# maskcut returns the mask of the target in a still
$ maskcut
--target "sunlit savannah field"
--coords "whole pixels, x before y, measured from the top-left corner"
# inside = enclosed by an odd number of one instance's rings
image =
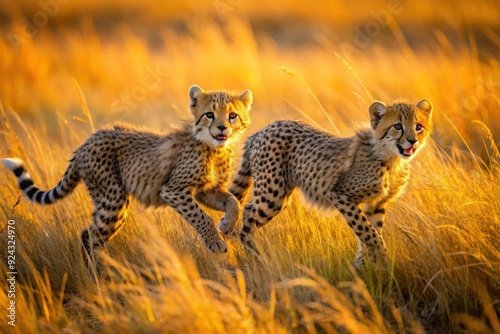
[[[368,106],[375,98],[389,103],[401,97],[415,103],[425,97],[434,103],[434,131],[432,139],[413,161],[411,180],[404,195],[389,207],[384,233],[391,260],[386,270],[355,272],[351,266],[358,247],[356,238],[338,213],[321,211],[306,205],[298,193],[290,206],[255,236],[261,255],[248,255],[234,237],[229,238],[229,253],[218,257],[205,248],[194,230],[170,208],[146,209],[133,201],[124,229],[106,246],[94,268],[87,269],[80,252],[80,233],[91,221],[92,204],[82,185],[69,198],[52,206],[41,207],[22,199],[13,175],[4,169],[0,170],[0,252],[4,260],[0,263],[0,333],[252,333],[321,332],[332,333],[500,333],[500,156],[498,148],[500,137],[500,9],[496,1],[374,1],[359,3],[336,0],[279,2],[242,0],[190,1],[107,1],[49,0],[33,1],[0,2],[0,157],[20,156],[39,187],[49,189],[57,183],[74,151],[95,129],[117,120],[166,131],[189,119],[187,90],[194,83],[206,89],[253,90],[252,124],[246,137],[276,119],[300,119],[337,134],[348,135],[368,121]],[[15,252],[15,285],[9,280],[8,256]],[[15,302],[15,323],[9,318],[11,301]],[[222,213],[208,211],[217,223]],[[8,249],[8,240],[15,240],[15,250]],[[9,232],[8,220],[16,233]]]

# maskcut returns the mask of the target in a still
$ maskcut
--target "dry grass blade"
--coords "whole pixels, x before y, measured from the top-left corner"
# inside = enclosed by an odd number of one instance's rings
[[[295,105],[290,101],[284,98],[282,98],[289,106],[298,112],[310,123],[318,127],[322,127],[318,122],[305,111],[301,109]]]
[[[373,95],[370,92],[366,86],[362,81],[356,72],[347,61],[342,56],[335,52],[336,57],[344,64],[349,71],[353,74],[357,81],[361,86],[364,90],[366,94],[370,101],[373,101],[374,99]]]
[[[27,156],[25,151],[18,137],[15,133],[10,124],[8,120],[2,103],[0,103],[0,114],[2,121],[1,123],[3,128],[5,129],[6,135],[4,138],[6,142],[5,149],[6,147],[7,152],[3,153],[11,156],[15,156],[20,158],[25,161]]]
[[[92,116],[88,107],[85,97],[81,88],[76,79],[74,79],[74,83],[77,90],[78,91],[79,103],[83,113],[86,117],[91,128],[91,132],[95,132],[95,128],[93,123]]]
[[[312,90],[305,80],[298,74],[293,70],[287,67],[283,66],[281,68],[283,72],[290,75],[296,79],[305,87],[307,91],[313,98],[320,108],[322,112],[325,116],[329,122],[329,123],[332,128],[334,133],[339,134],[339,131],[337,127],[332,119],[329,114],[324,107]]]
[[[490,130],[487,125],[482,122],[478,120],[472,120],[473,124],[474,124],[480,128],[489,144],[492,151],[491,159],[496,159],[496,163],[500,163],[500,153],[493,136]]]
[[[481,173],[484,178],[484,173],[482,170],[481,165],[480,165],[476,156],[464,137],[456,126],[442,110],[442,114],[449,123],[454,129],[461,139],[464,144],[467,148],[470,153],[477,168]]]

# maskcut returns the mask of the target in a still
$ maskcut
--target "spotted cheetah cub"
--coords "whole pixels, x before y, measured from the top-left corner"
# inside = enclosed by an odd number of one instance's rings
[[[373,263],[386,259],[386,248],[381,233],[387,204],[400,193],[408,179],[411,160],[419,148],[423,146],[431,130],[432,104],[424,99],[415,105],[401,102],[388,106],[381,102],[375,102],[368,108],[372,127],[360,130],[353,137],[338,137],[312,127],[302,122],[285,120],[275,122],[248,138],[239,171],[232,184],[230,191],[239,201],[243,201],[248,192],[253,178],[253,199],[243,210],[243,229],[240,235],[241,240],[251,248],[255,247],[252,240],[252,235],[256,228],[261,227],[270,221],[282,210],[284,202],[295,188],[299,188],[310,201],[321,207],[334,207],[340,211],[360,242],[360,249],[355,261],[356,268],[363,265],[365,255]],[[363,211],[360,204],[366,204]]]
[[[223,91],[204,92],[199,86],[192,86],[189,90],[190,106],[193,122],[169,134],[160,134],[142,131],[127,125],[117,125],[97,131],[75,152],[63,177],[55,187],[48,191],[39,190],[19,159],[2,159],[3,165],[13,171],[26,198],[39,204],[51,204],[71,193],[79,181],[83,180],[92,198],[95,209],[91,226],[83,231],[81,237],[84,248],[88,252],[110,240],[123,225],[130,195],[146,206],[171,206],[190,224],[198,231],[207,247],[215,253],[227,252],[226,244],[221,238],[211,218],[198,206],[197,201],[215,210],[225,211],[224,222],[218,227],[226,233],[239,218],[239,202],[227,190],[233,155],[231,144],[249,126],[249,111],[252,101],[252,93],[246,90],[240,96]]]

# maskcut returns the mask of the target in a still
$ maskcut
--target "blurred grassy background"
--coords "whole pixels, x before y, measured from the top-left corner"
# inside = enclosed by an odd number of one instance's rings
[[[39,186],[49,188],[59,180],[72,153],[99,124],[120,120],[166,130],[188,117],[188,87],[195,83],[206,89],[253,90],[255,100],[249,134],[280,118],[303,119],[330,131],[351,134],[353,126],[366,122],[368,105],[375,98],[389,103],[401,98],[416,102],[425,96],[435,104],[433,141],[415,159],[412,178],[406,194],[390,207],[385,233],[394,266],[386,276],[369,272],[360,281],[349,269],[357,247],[355,238],[340,217],[304,207],[298,199],[256,238],[267,252],[258,258],[249,257],[233,239],[227,256],[217,258],[203,247],[193,231],[171,209],[147,210],[135,203],[123,232],[110,243],[99,274],[87,271],[80,256],[79,232],[90,223],[92,206],[83,186],[63,203],[43,208],[24,202],[13,208],[19,193],[12,175],[0,169],[0,220],[17,220],[18,310],[18,333],[69,332],[316,332],[388,333],[459,332],[492,333],[499,330],[500,252],[499,153],[500,7],[496,1],[327,1],[305,2],[297,0],[278,2],[257,0],[169,1],[21,0],[0,2],[0,157],[20,156]],[[7,229],[1,223],[0,254],[7,256]],[[0,290],[0,305],[8,303],[7,292]],[[0,278],[6,280],[7,267],[2,263]],[[2,321],[0,327],[4,333],[14,330]],[[215,221],[221,215],[210,212]]]
[[[5,79],[0,85],[0,98],[4,106],[39,121],[41,114],[50,120],[55,114],[74,116],[80,113],[79,94],[74,82],[78,83],[98,124],[118,118],[162,127],[186,115],[186,88],[195,83],[209,89],[252,89],[255,95],[255,128],[259,128],[273,118],[302,116],[299,110],[330,129],[338,128],[345,131],[354,123],[366,121],[366,105],[373,98],[390,102],[394,99],[405,98],[415,101],[423,97],[431,98],[437,109],[436,139],[444,145],[453,145],[457,133],[442,114],[447,116],[467,140],[479,149],[482,143],[476,142],[479,132],[468,120],[477,118],[487,124],[495,135],[500,131],[500,123],[493,120],[499,103],[496,94],[499,81],[498,59],[500,43],[499,30],[499,7],[495,1],[380,1],[362,2],[320,1],[312,4],[295,1],[271,3],[260,1],[231,0],[188,2],[129,1],[125,3],[92,1],[67,1],[47,0],[36,3],[31,1],[3,2],[0,6],[2,29],[0,72]],[[299,82],[281,70],[282,66],[290,68],[303,78],[317,97],[320,105]],[[347,61],[360,80],[336,57],[336,53]],[[155,84],[144,87],[152,72],[157,75]],[[333,116],[336,125],[329,124]]]

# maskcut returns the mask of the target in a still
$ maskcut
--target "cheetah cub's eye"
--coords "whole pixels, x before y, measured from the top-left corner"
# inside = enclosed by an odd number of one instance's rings
[[[212,119],[214,118],[214,114],[213,112],[209,112],[205,114],[205,118],[206,116],[208,119]]]
[[[417,133],[421,133],[423,130],[423,126],[421,124],[417,124],[415,128]]]
[[[402,129],[402,125],[399,123],[395,124],[394,123],[394,128],[397,130],[401,130]]]
[[[232,112],[230,113],[229,114],[229,119],[232,120],[236,119],[238,115],[236,113]]]

